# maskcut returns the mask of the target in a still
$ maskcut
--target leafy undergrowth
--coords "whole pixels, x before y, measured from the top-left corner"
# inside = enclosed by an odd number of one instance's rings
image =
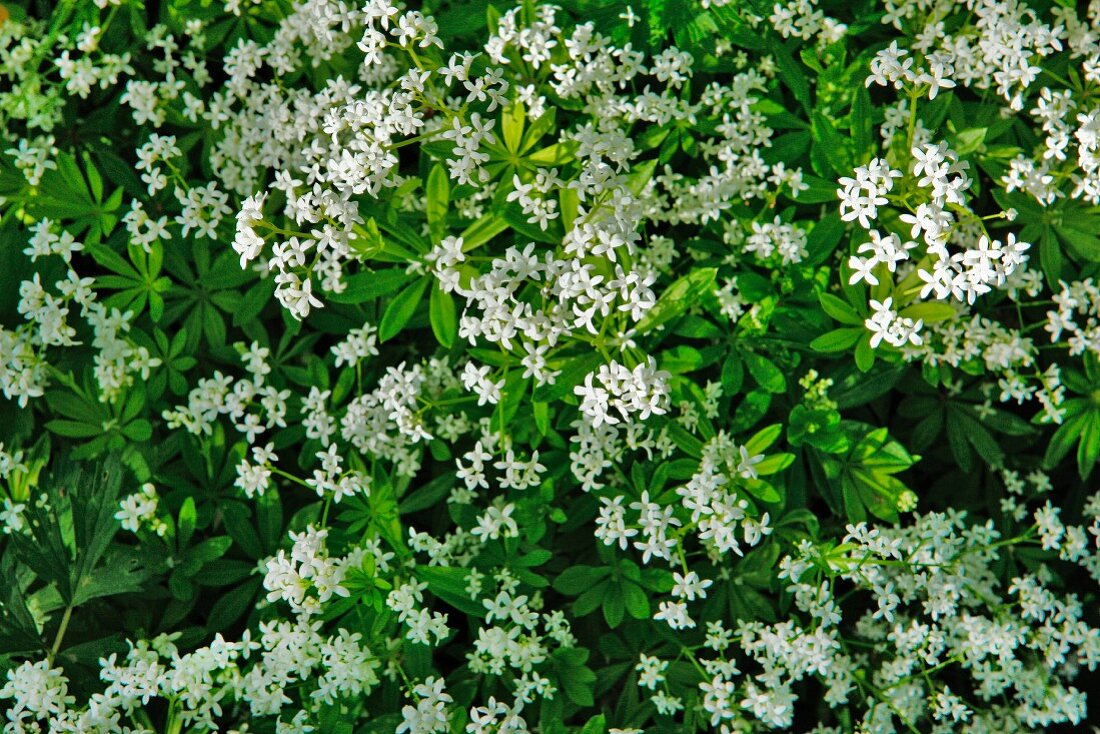
[[[1100,429],[1100,5],[1044,0],[701,0],[423,3],[262,0],[2,0],[0,23],[0,651],[4,732],[423,734],[853,733],[1081,731],[1092,723],[1085,694],[1099,688],[1100,495],[1093,488]]]

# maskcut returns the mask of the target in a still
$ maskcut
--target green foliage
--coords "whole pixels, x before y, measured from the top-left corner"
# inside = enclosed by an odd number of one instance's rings
[[[893,26],[882,3],[819,1],[814,29],[793,34],[775,2],[565,0],[556,4],[442,0],[384,16],[380,63],[369,62],[368,11],[330,20],[325,3],[176,1],[108,3],[19,1],[0,24],[0,81],[0,123],[0,530],[0,671],[27,681],[36,660],[64,674],[78,708],[111,682],[103,668],[156,658],[156,690],[123,706],[122,721],[139,731],[394,732],[437,699],[440,731],[481,733],[478,707],[499,705],[546,734],[792,729],[932,731],[965,723],[929,714],[952,690],[976,722],[1027,718],[1011,691],[986,696],[970,657],[933,648],[975,635],[981,613],[1023,641],[998,660],[1045,705],[1093,683],[1077,648],[1096,625],[1093,474],[1100,455],[1099,291],[1100,207],[1075,188],[1088,176],[1073,135],[1098,100],[1073,28],[1020,52],[1038,74],[1016,103],[960,69],[886,85],[873,83],[879,53],[897,39],[921,70],[941,35],[980,50],[988,3],[916,9]],[[1035,113],[1045,84],[1066,95],[1064,161]],[[921,178],[914,156],[943,141],[938,176],[967,174],[950,201]],[[874,166],[890,172],[873,215],[855,211],[844,188],[866,191]],[[285,704],[277,716],[248,696],[280,664],[269,695]],[[64,62],[75,58],[98,74],[82,95]],[[898,653],[903,629],[934,629],[925,646]],[[1073,3],[1030,2],[1019,7],[1047,20]],[[1023,617],[1032,581],[1052,607]],[[1049,167],[1024,183],[1009,183],[1021,161]],[[1008,242],[1026,243],[1027,261],[1007,272]],[[919,536],[903,557],[873,546]],[[945,231],[931,235],[922,207],[937,210]],[[194,684],[176,668],[194,664],[211,679]],[[797,667],[815,646],[828,665]],[[191,708],[217,698],[209,724]]]

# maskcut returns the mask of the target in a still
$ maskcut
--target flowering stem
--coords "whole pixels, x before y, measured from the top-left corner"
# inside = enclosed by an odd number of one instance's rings
[[[269,467],[273,473],[295,482],[300,485],[309,489],[315,489],[298,477],[273,466]]]
[[[395,143],[385,146],[386,150],[392,150],[427,140],[429,140],[443,133],[447,128],[441,127],[433,131],[426,133]]]
[[[52,665],[55,658],[61,647],[62,642],[71,618],[73,607],[71,601],[65,609],[58,629],[48,655],[48,662]]]

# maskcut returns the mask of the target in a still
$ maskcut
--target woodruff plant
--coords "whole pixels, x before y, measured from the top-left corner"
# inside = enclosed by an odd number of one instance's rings
[[[5,1],[0,8],[0,412],[0,658],[5,732],[608,734],[678,732],[1028,732],[1088,727],[1099,662],[1100,496],[1089,481],[1100,454],[1100,142],[1100,5],[1046,0],[563,1],[554,3],[229,0]]]

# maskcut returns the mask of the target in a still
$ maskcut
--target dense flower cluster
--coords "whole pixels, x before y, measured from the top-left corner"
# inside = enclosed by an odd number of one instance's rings
[[[4,732],[139,734],[219,731],[519,734],[1021,732],[1091,724],[1087,697],[1100,677],[1100,497],[1090,483],[1100,447],[1100,3],[953,0],[445,3],[256,0],[62,3],[50,10],[20,0],[0,4],[0,391],[0,654]]]

